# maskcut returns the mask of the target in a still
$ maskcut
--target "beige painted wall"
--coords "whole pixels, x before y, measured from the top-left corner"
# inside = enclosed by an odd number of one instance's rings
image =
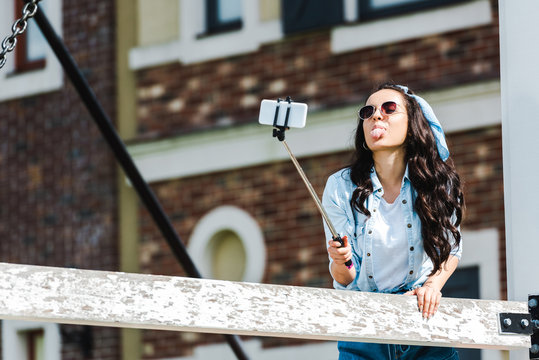
[[[138,37],[138,45],[141,46],[156,44],[179,39],[179,0],[137,0]]]
[[[116,16],[117,29],[116,34],[116,50],[117,64],[116,68],[117,78],[117,125],[119,134],[124,141],[134,137],[136,133],[136,111],[135,74],[129,69],[128,60],[129,50],[137,44],[137,23],[132,20],[137,18],[137,8],[132,6],[132,0],[116,0],[116,6],[118,10]],[[138,198],[133,188],[127,185],[123,171],[119,169],[117,178],[119,202],[118,207],[120,259],[120,271],[139,273],[138,256],[138,234],[137,219]],[[141,358],[141,331],[136,329],[122,329],[122,360],[137,360]],[[145,0],[150,4],[150,0]]]
[[[260,0],[260,21],[267,21],[276,20],[280,18],[281,12],[281,1],[277,0]]]

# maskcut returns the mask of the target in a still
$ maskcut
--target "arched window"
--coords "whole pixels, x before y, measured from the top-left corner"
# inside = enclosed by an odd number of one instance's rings
[[[211,211],[201,218],[194,230],[188,245],[188,250],[198,268],[204,277],[216,279],[253,282],[262,282],[265,267],[266,251],[262,232],[255,219],[242,209],[232,206],[221,206]]]

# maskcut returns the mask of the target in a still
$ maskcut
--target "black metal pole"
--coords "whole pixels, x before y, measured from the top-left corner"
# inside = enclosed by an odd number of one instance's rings
[[[101,132],[137,193],[161,231],[173,253],[182,265],[188,276],[201,279],[201,275],[187,252],[185,247],[154,194],[139,172],[124,144],[85,78],[71,55],[50,24],[44,13],[38,8],[35,19],[41,31],[51,47],[67,75]],[[243,360],[249,359],[242,347],[240,338],[235,335],[224,335],[238,359]],[[30,0],[22,0],[27,2]]]

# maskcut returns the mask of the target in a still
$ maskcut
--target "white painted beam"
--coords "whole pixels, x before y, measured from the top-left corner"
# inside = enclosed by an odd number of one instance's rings
[[[416,297],[325,289],[147,275],[33,266],[0,263],[0,318],[90,325],[265,336],[328,340],[341,340],[501,349],[529,348],[530,336],[518,335],[503,335],[499,333],[498,312],[527,312],[527,303],[443,298],[438,313],[430,320],[423,320],[417,310]]]
[[[539,294],[539,227],[536,222],[539,217],[539,165],[539,149],[538,145],[539,123],[536,116],[526,114],[526,109],[533,109],[539,107],[539,94],[537,87],[539,80],[539,68],[536,63],[539,58],[539,47],[529,45],[536,44],[539,36],[539,28],[536,24],[539,11],[539,0],[499,0],[502,125],[505,212],[507,275],[508,298],[512,300],[524,300],[531,294]],[[521,360],[529,358],[528,351],[511,352],[511,360]]]
[[[527,114],[526,109],[533,109],[539,107],[539,92],[537,88],[539,81],[539,68],[536,63],[539,58],[539,46],[528,46],[536,42],[539,35],[539,27],[535,26],[530,27],[526,24],[536,23],[539,10],[539,0],[500,0],[501,85],[503,153],[505,204],[508,280],[508,294],[511,299],[526,300],[529,293],[539,293],[539,263],[538,259],[539,249],[539,227],[536,222],[539,217],[539,165],[539,149],[538,145],[539,123],[537,116]]]

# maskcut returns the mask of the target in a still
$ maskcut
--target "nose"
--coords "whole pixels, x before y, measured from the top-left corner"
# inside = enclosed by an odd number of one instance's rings
[[[383,115],[381,111],[381,107],[375,107],[374,113],[373,114],[371,118],[374,120],[375,119],[382,119],[383,117]]]

